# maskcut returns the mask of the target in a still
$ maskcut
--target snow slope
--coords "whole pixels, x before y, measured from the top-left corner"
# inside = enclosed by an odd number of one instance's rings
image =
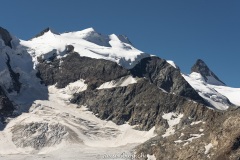
[[[168,63],[174,67],[174,68],[179,69],[179,68],[174,61],[170,60],[167,60]]]
[[[240,88],[236,88],[225,86],[220,86],[208,85],[211,87],[215,89],[216,91],[225,96],[229,99],[231,103],[235,104],[236,106],[240,106]]]
[[[37,57],[42,56],[46,59],[50,57],[55,53],[59,57],[64,56],[67,44],[74,46],[74,51],[78,52],[82,56],[84,56],[99,59],[104,59],[116,62],[120,65],[126,68],[131,68],[135,66],[142,58],[150,56],[150,55],[143,52],[133,47],[128,38],[122,35],[118,36],[114,34],[108,36],[99,34],[93,28],[90,28],[80,31],[57,34],[54,33],[50,30],[45,33],[39,37],[36,37],[32,39],[27,41],[21,40],[19,45],[17,49],[21,50],[22,48],[27,49],[30,54],[33,58],[35,66],[37,62]]]
[[[77,151],[78,146],[86,150],[86,154],[82,153],[77,153],[87,157],[87,149],[95,150],[95,155],[101,153],[101,150],[105,150],[108,146],[111,151],[112,146],[117,148],[121,146],[125,147],[126,151],[131,151],[126,149],[132,148],[138,144],[142,143],[155,135],[154,132],[155,128],[153,128],[149,131],[140,131],[133,129],[134,127],[127,124],[117,125],[110,121],[102,120],[98,118],[84,106],[78,107],[77,105],[69,103],[69,99],[76,90],[79,92],[84,91],[87,87],[83,79],[70,84],[62,89],[58,89],[54,86],[48,86],[49,96],[48,100],[36,100],[29,110],[29,113],[24,113],[16,118],[11,120],[6,127],[0,134],[0,154],[6,155],[9,154],[24,154],[35,153],[52,155],[63,147],[72,148]],[[69,149],[68,152],[72,152]]]
[[[199,94],[202,97],[216,108],[221,110],[225,110],[232,106],[231,104],[232,103],[235,105],[240,106],[240,99],[239,101],[240,93],[240,89],[238,88],[234,88],[228,87],[224,85],[212,85],[207,83],[201,75],[201,74],[194,72],[189,75],[186,75],[182,74],[182,75],[185,79]],[[229,103],[228,101],[229,99],[231,103]]]
[[[125,76],[127,77],[123,77],[119,79],[110,81],[111,82],[106,82],[102,84],[102,85],[97,88],[98,89],[104,89],[118,87],[129,86],[127,85],[137,83],[137,78],[135,78],[131,76]]]

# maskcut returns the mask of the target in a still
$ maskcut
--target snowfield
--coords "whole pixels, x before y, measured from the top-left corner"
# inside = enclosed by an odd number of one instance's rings
[[[126,68],[132,68],[143,58],[151,56],[133,47],[131,43],[127,37],[120,35],[118,36],[114,34],[108,36],[97,33],[93,28],[89,28],[81,31],[71,32],[60,34],[55,34],[50,30],[39,37],[37,37],[27,41],[21,40],[20,44],[17,48],[18,50],[27,49],[30,54],[33,58],[34,64],[37,65],[37,57],[41,56],[46,59],[50,57],[54,54],[57,54],[58,57],[61,57],[65,55],[66,47],[68,44],[74,46],[74,51],[78,52],[82,56],[84,56],[99,59],[104,59],[112,61],[117,63],[122,66]]]
[[[149,131],[140,131],[133,129],[134,127],[127,124],[120,125],[120,126],[110,121],[102,120],[98,118],[84,106],[79,107],[79,106],[69,103],[72,93],[76,91],[82,91],[86,89],[86,85],[84,84],[84,80],[80,80],[80,81],[70,84],[63,89],[58,89],[54,86],[48,87],[49,95],[49,100],[36,100],[29,110],[29,113],[24,113],[16,118],[11,120],[4,130],[0,134],[0,155],[6,159],[14,159],[16,156],[20,159],[33,159],[45,157],[51,159],[65,158],[82,157],[89,159],[97,158],[98,155],[103,155],[111,152],[112,153],[120,154],[125,152],[130,154],[132,149],[137,145],[155,136],[154,132],[155,128],[153,128]],[[37,154],[36,156],[32,156],[31,154]]]
[[[228,100],[230,100],[230,101],[233,105],[240,106],[240,88],[234,88],[223,85],[215,85],[209,84],[206,82],[205,82],[203,77],[198,73],[194,72],[189,75],[186,75],[182,74],[182,75],[185,79],[199,94],[199,95],[211,104],[216,108],[220,110],[225,110],[229,108],[230,106]]]

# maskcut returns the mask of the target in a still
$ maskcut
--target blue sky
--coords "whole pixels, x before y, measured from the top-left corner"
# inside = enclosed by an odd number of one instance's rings
[[[28,0],[21,1],[15,0],[10,1],[0,1],[1,7],[0,25],[21,39],[28,39],[32,37],[48,26],[59,32],[82,30],[86,28],[92,27],[99,32],[105,34],[111,34],[111,33],[127,35],[135,46],[137,48],[145,52],[157,55],[162,58],[174,60],[181,69],[183,73],[189,73],[191,67],[198,58],[203,59],[208,65],[218,76],[223,81],[230,86],[236,87],[240,87],[240,76],[239,72],[240,68],[240,0],[183,0],[153,0],[149,1],[139,0],[120,1],[108,0],[45,0],[38,1]]]

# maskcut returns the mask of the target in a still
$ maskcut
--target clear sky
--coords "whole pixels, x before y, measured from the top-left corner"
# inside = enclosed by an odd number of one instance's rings
[[[29,39],[45,28],[50,27],[58,32],[73,31],[81,30],[87,28],[92,27],[97,31],[103,34],[123,34],[129,37],[135,47],[145,52],[157,55],[162,58],[174,60],[181,69],[183,73],[189,73],[191,67],[198,58],[203,59],[216,74],[223,81],[229,86],[240,87],[240,0],[142,0],[72,0],[16,0],[6,1],[0,0],[1,8],[0,25],[8,30],[14,35],[21,39]]]

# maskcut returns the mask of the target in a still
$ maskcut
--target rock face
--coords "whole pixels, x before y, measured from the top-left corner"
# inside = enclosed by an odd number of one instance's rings
[[[0,85],[0,122],[4,122],[5,118],[11,116],[12,113],[14,109],[13,105],[9,99],[4,92],[4,91]]]
[[[189,123],[188,117],[191,117],[191,121],[195,120],[199,120],[211,118],[214,116],[214,113],[203,105],[189,100],[183,97],[168,93],[164,92],[160,89],[157,88],[154,84],[150,84],[147,80],[143,79],[134,84],[124,87],[119,87],[110,89],[94,90],[89,90],[75,94],[73,99],[71,99],[71,103],[77,103],[80,105],[86,105],[95,114],[102,119],[112,120],[114,122],[118,124],[122,124],[128,122],[132,125],[138,125],[140,130],[148,130],[155,126],[166,126],[166,121],[162,117],[163,113],[176,112],[183,112],[186,116],[183,121],[183,123]]]
[[[239,109],[234,109],[218,115],[212,119],[203,120],[184,127],[176,131],[174,135],[166,137],[159,135],[153,138],[136,148],[137,154],[146,154],[155,155],[156,159],[159,160],[177,159],[181,160],[190,159],[194,159],[203,160],[207,159],[216,160],[238,160],[240,156],[240,150],[239,139],[240,131],[238,126],[240,111]]]
[[[12,47],[11,42],[12,38],[9,32],[5,29],[1,27],[0,28],[0,39],[2,39],[3,40],[5,45],[10,47],[11,49]]]
[[[18,73],[16,73],[13,71],[11,66],[10,63],[11,60],[8,54],[6,52],[7,58],[6,64],[9,71],[10,76],[12,80],[13,85],[13,89],[18,93],[20,92],[21,86],[22,85],[20,81],[19,82],[20,74]],[[9,90],[9,92],[12,92],[12,90]]]
[[[206,104],[206,103],[198,94],[188,83],[182,76],[180,70],[175,68],[169,64],[166,60],[161,59],[157,57],[150,57],[142,59],[132,70],[131,68],[131,72],[134,76],[143,77],[147,78],[150,82],[151,83],[155,84],[157,87],[162,89],[166,91],[167,92],[185,97],[187,97],[193,100],[197,101],[201,103]]]
[[[59,59],[55,59],[51,62],[42,59],[37,67],[38,71],[38,75],[43,81],[46,85],[50,85],[57,84],[57,87],[63,88],[70,83],[76,81],[80,79],[84,79],[87,84],[88,84],[90,88],[96,88],[105,82],[125,76],[130,74],[127,70],[113,62],[105,60],[99,59],[99,60],[86,57],[81,57],[78,53],[74,52],[68,54],[65,58]]]
[[[206,82],[211,83],[209,84],[224,85],[226,84],[220,80],[209,68],[205,63],[203,60],[199,59],[198,59],[191,69],[191,73],[192,72],[200,73],[202,75]],[[213,82],[211,79],[210,79],[211,77],[215,79]],[[218,83],[216,82],[214,81],[218,81]]]

